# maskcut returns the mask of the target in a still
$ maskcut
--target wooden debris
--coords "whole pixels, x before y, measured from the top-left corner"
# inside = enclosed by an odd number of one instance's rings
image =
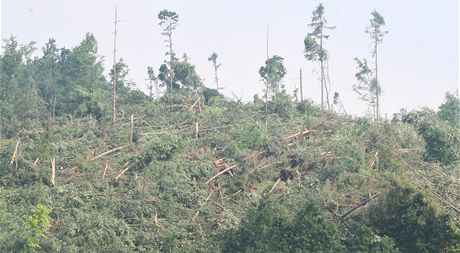
[[[89,161],[93,161],[107,155],[123,150],[124,147],[122,146],[115,148],[107,151],[97,156],[90,159]]]
[[[159,228],[163,228],[159,222],[160,218],[159,220],[158,217],[157,212],[155,212],[154,222],[156,227]]]
[[[200,96],[195,102],[189,109],[190,113],[192,111],[197,104],[197,102],[198,104],[201,99]]]
[[[129,142],[132,143],[133,141],[133,136],[134,120],[134,114],[132,114],[131,117],[131,124],[130,131]]]
[[[373,159],[369,167],[369,169],[378,168],[379,166],[379,152],[377,152],[379,151],[375,152]]]
[[[207,181],[205,184],[207,184],[212,181],[216,178],[228,171],[237,167],[238,165],[239,164],[234,164],[236,165],[233,165],[221,171]]]
[[[52,158],[51,161],[51,183],[54,187],[55,185],[55,158]]]
[[[213,162],[214,165],[217,171],[219,172],[223,170],[224,170],[230,166],[229,164],[228,166],[228,164],[224,162],[224,158],[220,158],[222,159],[218,159]],[[232,176],[234,176],[234,174],[232,170],[230,170],[229,173]]]
[[[292,134],[283,138],[285,140],[295,139],[301,137],[302,137],[309,134],[310,132],[310,130],[306,128],[301,131],[294,134]]]
[[[278,179],[272,187],[270,191],[268,192],[270,193],[274,190],[281,180],[281,178],[278,178]]]
[[[116,176],[115,180],[118,181],[119,177],[121,177],[130,167],[129,166],[127,167],[120,172],[119,175]]]
[[[19,139],[16,143],[13,154],[12,155],[11,161],[10,164],[13,164],[15,161],[17,165],[17,156],[18,148],[20,141]]]
[[[37,165],[38,161],[39,161],[39,157],[37,157],[33,164],[36,165]]]
[[[369,198],[365,201],[357,205],[353,208],[347,212],[345,214],[341,215],[341,218],[345,219],[345,218],[358,209],[359,209],[366,206],[370,201],[380,196],[380,193],[377,194]]]
[[[108,168],[108,162],[106,161],[105,167],[103,172],[102,179],[104,179]]]
[[[321,152],[320,155],[327,158],[334,159],[341,159],[341,157],[337,156],[336,155],[333,151],[328,151],[324,152]]]
[[[195,220],[199,214],[200,212],[201,211],[196,211],[196,212],[192,219],[192,222],[195,221]]]

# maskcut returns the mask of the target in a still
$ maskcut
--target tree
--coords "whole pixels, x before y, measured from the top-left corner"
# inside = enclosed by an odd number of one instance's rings
[[[380,106],[379,99],[381,91],[380,85],[378,79],[378,46],[383,40],[384,35],[385,35],[389,32],[381,30],[385,24],[384,18],[375,10],[371,13],[372,17],[370,21],[370,25],[365,31],[370,37],[373,41],[374,45],[373,53],[373,57],[375,62],[375,84],[376,88],[373,90],[375,91],[376,115],[377,121],[380,116],[379,110],[380,112]]]
[[[219,91],[219,81],[217,73],[218,68],[221,66],[221,63],[218,63],[217,65],[217,61],[218,55],[214,51],[210,57],[208,57],[208,61],[211,61],[213,63],[214,71],[215,76],[216,90]]]
[[[169,69],[170,69],[168,78],[170,83],[170,88],[171,92],[173,90],[172,86],[173,78],[172,65],[175,60],[176,60],[174,51],[173,50],[172,34],[173,32],[176,28],[178,24],[178,19],[179,17],[177,13],[175,12],[164,9],[158,14],[159,21],[160,19],[159,25],[163,27],[163,31],[161,34],[165,36],[166,36],[166,38],[165,42],[168,44],[166,46],[168,49],[170,51],[165,54],[170,56],[169,65]]]
[[[287,72],[283,63],[283,58],[279,56],[275,55],[265,61],[265,65],[259,68],[259,74],[262,80],[266,86],[266,99],[268,102],[268,94],[273,93],[273,95],[279,94],[284,88],[283,83],[282,85],[282,80],[285,76]]]
[[[312,32],[308,33],[304,40],[305,56],[308,61],[320,61],[320,70],[321,92],[321,107],[324,108],[324,90],[326,93],[326,100],[328,108],[330,110],[329,96],[329,92],[327,88],[326,82],[325,63],[328,59],[328,55],[327,51],[324,47],[324,41],[330,37],[324,31],[328,29],[330,30],[336,28],[327,26],[327,21],[324,16],[324,7],[321,2],[313,12],[312,21],[309,25],[313,30]]]
[[[460,102],[459,98],[458,93],[453,93],[447,92],[445,96],[445,102],[440,106],[439,107],[438,116],[439,118],[448,122],[453,126],[460,127]]]
[[[30,58],[35,49],[34,42],[24,45],[19,45],[14,36],[8,39],[4,40],[3,53],[0,57],[0,128],[2,133],[6,135],[10,135],[29,120],[41,117],[43,113],[43,102],[37,92],[37,64]]]
[[[166,87],[168,91],[184,89],[196,90],[198,88],[202,85],[201,79],[197,73],[196,74],[195,66],[187,61],[173,61],[172,65],[170,70],[166,64],[161,64],[159,71],[158,78],[162,83],[165,87],[169,82],[169,87]],[[170,80],[168,73],[172,73],[172,77]]]
[[[394,239],[401,252],[448,252],[450,248],[455,252],[453,248],[457,246],[460,239],[460,230],[448,214],[441,214],[437,208],[432,204],[427,194],[420,192],[409,186],[398,185],[388,191],[385,195],[380,197],[378,203],[370,207],[368,214],[370,225],[376,228],[379,234],[388,236]]]
[[[153,98],[153,91],[155,88],[155,93],[158,94],[159,94],[158,83],[159,80],[155,74],[153,69],[152,67],[148,67],[147,74],[148,72],[148,82],[147,87],[149,91],[149,97],[152,98]]]
[[[42,49],[43,55],[38,61],[39,78],[38,86],[38,90],[39,94],[47,104],[51,117],[55,117],[56,105],[56,98],[57,90],[56,83],[58,79],[59,71],[59,58],[60,60],[59,50],[56,45],[56,41],[53,39],[49,39],[49,40]]]
[[[354,59],[357,64],[357,72],[354,77],[357,79],[358,83],[353,85],[353,90],[359,95],[360,99],[366,102],[372,109],[374,118],[377,119],[376,106],[376,94],[380,92],[376,90],[381,88],[378,85],[374,76],[374,72],[370,68],[368,64],[366,59],[360,60],[357,58]]]
[[[51,226],[49,219],[49,214],[51,210],[46,206],[39,203],[33,210],[31,215],[27,217],[27,224],[29,228],[31,235],[27,239],[27,246],[33,249],[40,249],[40,241],[47,238],[48,232]]]
[[[97,42],[93,34],[88,33],[83,41],[79,45],[68,52],[64,50],[61,54],[65,54],[62,58],[62,85],[62,103],[58,104],[58,111],[65,113],[74,114],[78,116],[82,116],[90,114],[97,118],[101,118],[105,110],[107,110],[109,98],[107,82],[103,74],[103,67],[100,59],[97,54]]]

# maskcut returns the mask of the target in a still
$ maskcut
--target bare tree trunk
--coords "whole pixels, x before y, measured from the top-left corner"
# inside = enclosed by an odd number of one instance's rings
[[[174,75],[172,64],[174,60],[172,45],[172,31],[169,31],[168,35],[169,43],[170,63],[169,61],[170,71],[170,77],[169,75],[170,81],[170,91],[172,94],[173,88],[173,73]]]
[[[116,119],[116,92],[117,78],[116,59],[116,45],[117,29],[117,25],[118,21],[117,16],[117,8],[115,8],[115,12],[114,33],[114,40],[113,59],[113,71],[112,90],[112,123],[115,123]]]
[[[132,113],[131,118],[131,124],[130,131],[129,142],[132,143],[133,141],[133,136],[134,120],[134,116]]]
[[[323,60],[324,62],[323,55],[323,25],[321,21],[321,25],[320,42],[320,53],[319,57],[320,61],[320,68],[321,94],[321,109],[324,109],[324,90],[325,86],[324,79],[324,67]]]
[[[302,78],[302,69],[300,69],[300,101],[303,102],[303,93]]]
[[[53,119],[55,117],[56,101],[56,95],[54,92],[52,99],[52,111],[51,113]]]
[[[375,69],[376,87],[376,118],[378,122],[379,120],[380,115],[379,111],[380,107],[379,102],[379,93],[380,93],[378,77],[378,63],[377,46],[377,40],[375,43],[374,54],[375,52]]]
[[[267,37],[266,46],[267,64],[267,78],[266,83],[265,102],[265,112],[266,116],[265,121],[265,127],[267,130],[268,126],[268,99],[270,75],[270,71],[269,56],[269,28],[267,24]]]

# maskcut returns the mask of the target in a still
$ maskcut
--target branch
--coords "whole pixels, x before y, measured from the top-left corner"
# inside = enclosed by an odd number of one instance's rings
[[[274,190],[281,180],[281,178],[278,178],[278,179],[272,187],[270,191],[268,192],[270,193]]]
[[[228,171],[232,169],[237,167],[238,165],[239,164],[234,164],[236,165],[233,165],[223,170],[208,180],[205,184],[207,184],[212,181],[216,178]]]
[[[17,156],[18,148],[20,141],[19,139],[16,143],[15,147],[11,160],[10,164],[13,164],[16,160],[17,162]]]
[[[360,208],[365,206],[372,200],[380,196],[380,193],[377,194],[363,202],[364,203],[359,204],[353,208],[349,211],[342,215],[341,218],[343,218],[343,219],[350,215],[351,213]]]
[[[93,161],[102,157],[106,155],[110,155],[109,154],[123,150],[124,147],[122,146],[115,148],[107,151],[95,157],[90,159],[89,161]]]
[[[119,175],[118,174],[116,178],[115,179],[117,182],[118,180],[118,178],[122,176],[130,167],[129,166],[127,167],[123,170],[121,171]]]

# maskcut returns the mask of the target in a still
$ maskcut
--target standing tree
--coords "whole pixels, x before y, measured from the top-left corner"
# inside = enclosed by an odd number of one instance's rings
[[[372,17],[370,21],[370,26],[366,28],[366,33],[369,34],[374,43],[373,56],[375,63],[375,82],[376,88],[374,89],[375,93],[376,107],[376,117],[378,121],[380,114],[379,116],[380,106],[379,99],[381,90],[380,85],[378,79],[378,44],[382,43],[384,35],[385,35],[389,32],[381,30],[385,24],[384,18],[375,10],[371,13]]]
[[[115,12],[114,31],[114,42],[113,57],[112,80],[112,123],[115,123],[117,117],[116,110],[116,100],[117,94],[116,96],[117,80],[117,75],[116,71],[117,71],[116,53],[117,47],[116,49],[117,35],[117,24],[119,21],[118,19],[117,8],[115,8]]]
[[[157,95],[161,92],[159,92],[158,82],[159,80],[155,74],[153,69],[152,67],[148,67],[148,72],[147,70],[148,76],[148,82],[147,87],[149,91],[149,97],[152,98],[153,98],[153,92],[155,88],[155,92]]]
[[[326,26],[327,22],[324,16],[324,8],[322,4],[319,4],[315,11],[313,12],[312,21],[309,25],[313,30],[312,32],[308,33],[304,40],[305,56],[307,60],[312,61],[320,61],[320,70],[321,92],[321,108],[324,108],[324,90],[326,93],[326,98],[328,109],[330,109],[329,94],[326,83],[325,64],[328,58],[327,50],[324,47],[324,41],[330,37],[324,31],[328,29],[330,30],[336,28]]]
[[[280,93],[284,87],[282,83],[282,80],[287,73],[283,63],[283,58],[279,56],[275,55],[265,61],[265,65],[259,69],[259,73],[263,82],[265,83],[266,87],[266,99],[268,102],[268,95],[270,92],[275,95]]]
[[[215,74],[216,90],[219,91],[219,81],[217,73],[218,68],[221,66],[221,63],[218,63],[217,65],[217,61],[218,55],[214,51],[210,57],[208,57],[208,61],[211,61],[213,64]]]
[[[358,66],[357,72],[355,76],[358,82],[358,83],[353,85],[353,90],[359,95],[360,99],[368,103],[368,105],[372,108],[373,116],[375,119],[377,115],[376,110],[377,112],[376,94],[380,93],[379,89],[381,88],[378,85],[374,76],[374,72],[370,68],[367,63],[366,59],[360,60],[356,57],[355,60]]]
[[[51,117],[54,118],[55,114],[57,94],[56,85],[58,73],[58,66],[60,58],[59,54],[59,50],[56,45],[56,41],[50,38],[43,48],[43,55],[38,61],[38,67],[40,74],[38,78],[38,90],[39,94],[47,104]]]
[[[169,52],[166,52],[166,55],[169,55],[170,59],[169,60],[169,75],[168,77],[171,91],[172,91],[173,79],[173,73],[172,66],[174,61],[176,60],[174,50],[173,52],[172,34],[173,32],[176,28],[178,24],[178,19],[179,17],[177,13],[165,9],[165,10],[160,11],[158,15],[159,21],[160,19],[159,25],[163,27],[163,31],[161,34],[165,36],[166,36],[166,38],[165,42],[167,43],[166,47],[168,48]]]

